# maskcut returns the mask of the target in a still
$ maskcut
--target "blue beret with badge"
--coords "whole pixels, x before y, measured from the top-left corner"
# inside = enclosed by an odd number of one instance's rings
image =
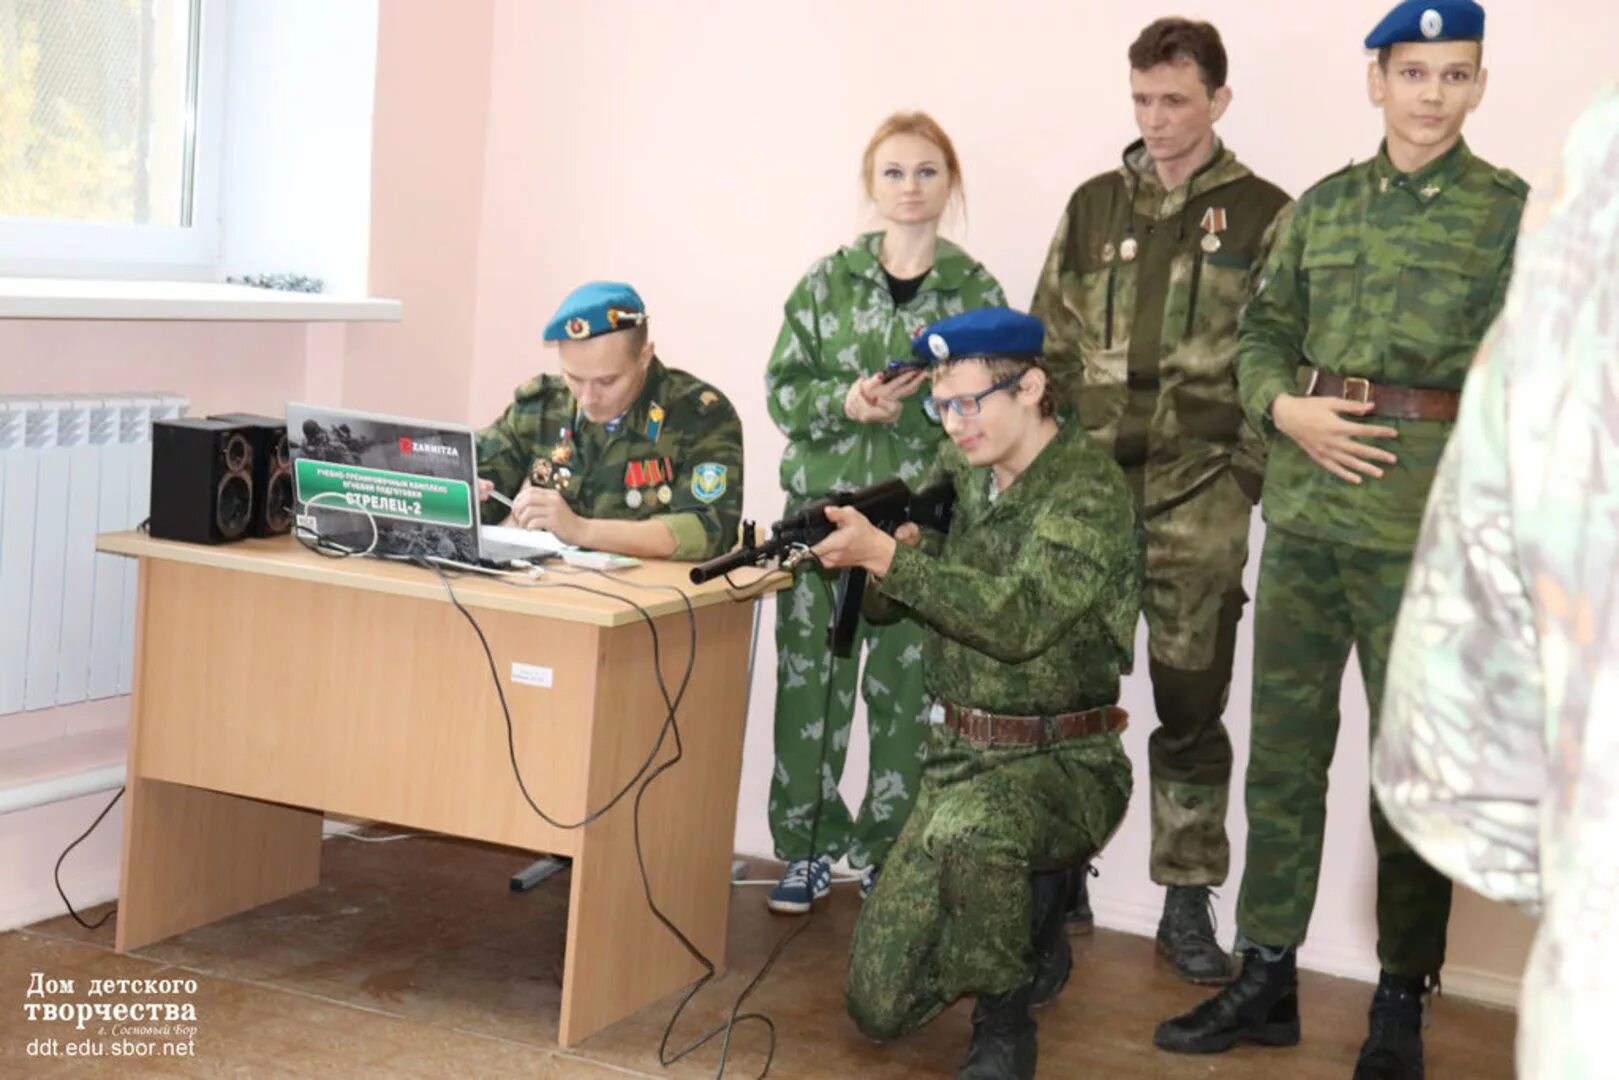
[[[1043,352],[1044,326],[1038,318],[1004,307],[990,307],[970,310],[941,320],[925,328],[913,339],[912,350],[917,359],[928,365],[956,359],[979,358],[1035,359]]]
[[[567,296],[545,328],[543,338],[547,342],[582,340],[644,324],[647,320],[645,305],[636,290],[627,284],[612,282],[592,282],[576,289]]]
[[[1401,43],[1410,43],[1483,40],[1486,12],[1475,0],[1401,0],[1365,39],[1365,48],[1379,49]]]

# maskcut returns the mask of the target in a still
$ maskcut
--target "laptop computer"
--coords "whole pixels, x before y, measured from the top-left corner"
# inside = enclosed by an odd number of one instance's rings
[[[291,402],[287,407],[287,433],[293,472],[295,521],[301,532],[349,550],[388,557],[433,559],[473,564],[533,560],[569,549],[550,532],[481,526],[477,493],[476,437],[469,426]]]

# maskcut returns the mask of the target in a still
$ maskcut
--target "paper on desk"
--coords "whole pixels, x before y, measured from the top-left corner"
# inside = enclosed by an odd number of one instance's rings
[[[571,545],[564,543],[554,533],[544,530],[532,530],[513,526],[479,525],[480,538],[544,554],[556,554],[572,549]]]

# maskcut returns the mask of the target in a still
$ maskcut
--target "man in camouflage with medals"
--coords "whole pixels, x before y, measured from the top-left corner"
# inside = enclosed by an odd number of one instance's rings
[[[1385,141],[1377,154],[1329,176],[1302,195],[1265,269],[1265,280],[1242,319],[1237,366],[1244,409],[1273,436],[1265,487],[1266,534],[1256,604],[1251,742],[1245,794],[1250,832],[1236,920],[1244,970],[1236,981],[1194,1010],[1158,1025],[1155,1045],[1181,1053],[1218,1053],[1240,1042],[1292,1046],[1300,1037],[1296,952],[1307,932],[1318,885],[1326,826],[1328,774],[1338,737],[1340,688],[1351,647],[1357,656],[1371,709],[1366,734],[1376,739],[1390,645],[1430,487],[1454,425],[1465,375],[1506,294],[1527,187],[1520,178],[1473,155],[1460,131],[1484,95],[1484,10],[1472,0],[1407,0],[1394,8],[1364,42],[1378,53],[1368,68],[1369,97],[1383,111]],[[1420,1080],[1425,1074],[1422,1034],[1427,1000],[1444,960],[1452,886],[1394,831],[1373,799],[1379,977],[1355,1080]]]
[[[539,375],[516,390],[515,400],[500,418],[477,434],[483,521],[551,531],[562,541],[584,548],[650,558],[702,561],[728,550],[736,544],[743,496],[743,446],[740,419],[719,390],[685,372],[662,365],[649,338],[645,305],[632,287],[615,283],[591,283],[570,293],[544,331],[545,342],[557,344],[561,376]],[[510,512],[490,495],[497,491],[511,500]]]
[[[1122,166],[1080,185],[1064,210],[1031,309],[1047,328],[1046,356],[1062,403],[1124,469],[1142,513],[1147,547],[1145,611],[1152,688],[1158,724],[1149,739],[1152,881],[1166,887],[1157,945],[1182,979],[1218,984],[1231,978],[1231,960],[1215,939],[1209,891],[1227,878],[1230,851],[1225,824],[1233,752],[1222,719],[1231,680],[1237,625],[1247,598],[1241,585],[1253,503],[1257,501],[1264,467],[1264,442],[1239,409],[1235,372],[1238,315],[1251,296],[1289,202],[1284,191],[1253,174],[1214,133],[1230,99],[1225,52],[1217,29],[1206,23],[1168,17],[1149,24],[1129,50],[1131,89],[1142,139],[1125,150]],[[1084,932],[1091,922],[1083,874],[1078,874],[1071,903],[1070,928]]]

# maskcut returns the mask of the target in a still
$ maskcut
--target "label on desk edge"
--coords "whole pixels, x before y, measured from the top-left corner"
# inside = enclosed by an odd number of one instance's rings
[[[511,668],[511,679],[515,684],[545,688],[551,688],[553,684],[553,668],[523,663],[513,661]]]

